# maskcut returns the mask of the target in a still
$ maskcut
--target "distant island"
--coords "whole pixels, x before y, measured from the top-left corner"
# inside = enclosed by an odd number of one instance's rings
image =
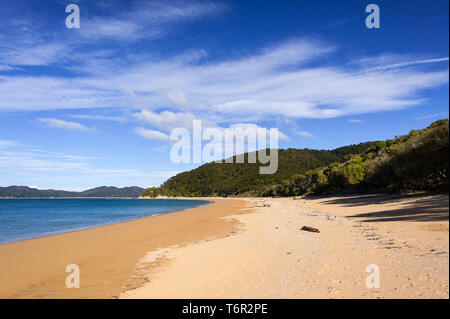
[[[139,196],[144,190],[144,188],[133,186],[120,188],[111,186],[103,186],[90,189],[81,192],[47,189],[43,190],[24,186],[9,186],[7,187],[0,187],[0,198],[56,198],[73,197],[92,198],[97,197],[120,198],[134,198]]]

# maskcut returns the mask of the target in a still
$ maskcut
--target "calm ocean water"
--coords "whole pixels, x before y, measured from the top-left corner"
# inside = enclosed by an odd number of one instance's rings
[[[125,221],[204,205],[209,203],[208,201],[186,200],[147,200],[125,199],[87,199],[0,199],[0,243],[10,242],[77,230]]]

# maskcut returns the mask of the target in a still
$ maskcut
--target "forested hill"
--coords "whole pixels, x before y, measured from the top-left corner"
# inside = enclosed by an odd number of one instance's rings
[[[448,173],[449,169],[449,122],[447,118],[435,122],[425,129],[412,131],[407,135],[384,141],[364,143],[343,147],[329,151],[325,150],[295,149],[279,150],[279,160],[278,171],[272,175],[259,175],[259,164],[241,164],[209,163],[190,171],[179,174],[169,179],[160,188],[149,188],[142,195],[152,197],[160,195],[173,196],[243,196],[247,195],[258,196],[293,196],[307,194],[345,193],[354,192],[392,192],[415,191],[448,191],[449,187]]]
[[[142,188],[134,186],[120,188],[109,186],[105,186],[94,188],[81,192],[74,192],[50,189],[44,190],[23,186],[10,186],[8,187],[0,187],[0,197],[13,198],[36,198],[59,197],[133,197],[137,197],[145,190]]]
[[[349,156],[361,153],[368,148],[377,144],[377,142],[369,142],[356,145],[352,145],[330,150],[290,149],[280,149],[278,153],[278,171],[274,174],[259,174],[260,163],[236,163],[235,158],[232,163],[208,163],[190,171],[181,173],[169,179],[159,188],[149,188],[142,194],[145,196],[155,196],[159,195],[176,196],[221,196],[251,194],[256,194],[264,190],[267,186],[276,184],[296,174],[301,174],[318,167],[322,167],[334,162],[343,162]]]
[[[134,186],[119,188],[111,186],[102,186],[100,187],[94,188],[78,193],[83,197],[137,197],[145,190],[140,187]]]
[[[435,122],[425,129],[419,130],[412,130],[408,135],[378,143],[360,154],[353,156],[344,163],[333,163],[325,167],[309,171],[305,174],[297,174],[285,181],[269,187],[258,195],[265,196],[291,196],[307,194],[351,193],[358,192],[398,192],[421,191],[449,191],[449,122],[447,118]]]

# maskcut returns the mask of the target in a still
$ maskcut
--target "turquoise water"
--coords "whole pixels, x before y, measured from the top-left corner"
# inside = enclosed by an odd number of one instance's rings
[[[115,199],[0,199],[0,243],[10,242],[78,230],[156,215],[169,212],[201,206],[209,203],[208,201],[186,200],[157,200]]]

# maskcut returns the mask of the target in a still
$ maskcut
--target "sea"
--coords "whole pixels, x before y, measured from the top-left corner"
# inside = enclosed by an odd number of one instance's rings
[[[137,219],[207,205],[210,201],[163,199],[142,200],[136,199],[75,198],[53,198],[51,199],[0,199],[0,244],[85,229]]]

